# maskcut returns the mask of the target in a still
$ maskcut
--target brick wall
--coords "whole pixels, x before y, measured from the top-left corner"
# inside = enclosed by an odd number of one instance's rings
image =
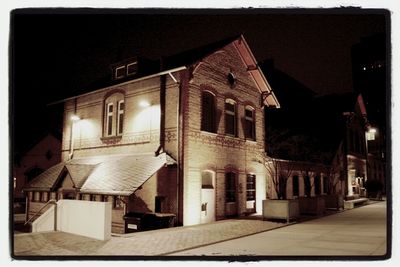
[[[260,162],[260,155],[264,149],[264,134],[263,111],[260,105],[260,94],[235,48],[232,44],[219,51],[207,57],[202,61],[193,74],[193,78],[187,88],[186,107],[184,117],[186,122],[184,130],[185,138],[184,201],[184,224],[187,225],[200,223],[201,205],[201,172],[214,166],[216,173],[215,195],[216,203],[216,219],[224,218],[226,213],[225,196],[225,173],[227,168],[233,169],[237,174],[237,211],[239,215],[246,212],[246,174],[251,173],[256,175],[256,211],[261,213],[261,202],[265,197],[265,170]],[[201,90],[209,90],[216,95],[217,111],[221,114],[216,133],[202,132],[200,128],[201,122]],[[237,104],[237,123],[238,137],[225,136],[224,113],[224,105],[227,98],[235,100]],[[245,141],[242,121],[246,104],[255,108],[256,128],[256,141]],[[232,88],[229,84],[227,78],[229,72],[233,72],[237,79],[236,85]]]

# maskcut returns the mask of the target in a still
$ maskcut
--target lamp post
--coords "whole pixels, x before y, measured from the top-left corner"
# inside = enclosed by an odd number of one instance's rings
[[[71,133],[70,150],[69,159],[71,160],[73,157],[74,144],[75,134],[75,124],[81,120],[79,116],[75,114],[70,117],[70,118],[72,122],[71,129]]]

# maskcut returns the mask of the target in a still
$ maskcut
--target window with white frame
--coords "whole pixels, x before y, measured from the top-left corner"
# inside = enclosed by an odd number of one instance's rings
[[[256,139],[255,130],[255,112],[254,108],[250,106],[246,106],[245,111],[245,138],[250,140],[254,140]]]
[[[113,110],[114,106],[113,103],[108,103],[106,107],[106,135],[108,136],[112,136],[113,134]]]
[[[225,134],[233,136],[237,136],[237,131],[236,112],[236,103],[234,100],[230,99],[226,99],[225,104]]]
[[[256,176],[253,174],[249,174],[247,175],[246,186],[246,199],[247,201],[251,201],[256,199]]]
[[[121,67],[117,67],[115,70],[115,79],[120,79],[124,77],[125,77],[126,69],[126,67],[124,66],[119,66]]]
[[[104,131],[103,136],[106,137],[120,136],[123,134],[124,126],[124,111],[125,109],[124,94],[120,92],[116,92],[105,99],[104,106],[105,110],[104,111]]]
[[[118,135],[122,135],[123,131],[124,124],[124,100],[120,100],[119,102],[118,100],[118,110],[117,125]]]

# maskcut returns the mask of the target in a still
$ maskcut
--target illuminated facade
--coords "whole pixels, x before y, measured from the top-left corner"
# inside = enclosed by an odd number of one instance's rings
[[[30,215],[34,214],[50,198],[72,198],[76,199],[113,202],[113,232],[127,232],[123,217],[127,213],[144,213],[175,214],[178,224],[191,225],[209,222],[233,216],[262,212],[262,201],[266,196],[267,176],[263,161],[265,146],[264,108],[278,108],[279,104],[242,35],[181,54],[164,62],[160,71],[143,76],[135,76],[135,72],[140,70],[140,64],[126,63],[113,69],[115,84],[101,89],[64,100],[64,121],[62,147],[62,163],[50,173],[37,177],[26,190],[30,204]]]

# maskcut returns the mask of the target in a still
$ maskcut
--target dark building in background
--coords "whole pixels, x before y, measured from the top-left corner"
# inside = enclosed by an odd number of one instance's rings
[[[386,141],[387,137],[386,132],[386,127],[388,120],[388,111],[390,107],[387,79],[387,69],[388,65],[386,49],[386,34],[377,34],[360,39],[359,43],[354,45],[351,52],[352,56],[352,65],[354,92],[363,94],[366,108],[368,111],[368,118],[371,129],[373,129],[374,135],[368,136],[367,140],[368,146],[368,175],[370,179],[377,180],[385,184],[386,154]]]

